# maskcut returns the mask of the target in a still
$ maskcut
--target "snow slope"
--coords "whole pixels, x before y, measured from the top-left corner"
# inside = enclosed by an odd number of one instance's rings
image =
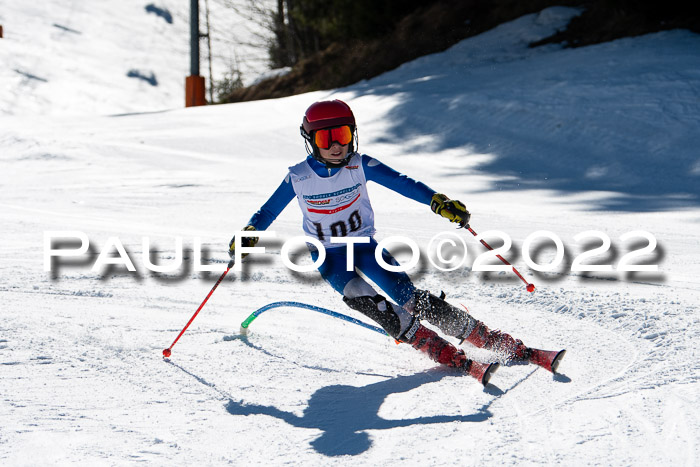
[[[50,2],[23,2],[0,0],[0,23],[4,30],[4,38],[0,42],[0,84],[0,115],[63,115],[108,114],[150,111],[181,107],[184,103],[184,78],[190,74],[189,2],[170,0],[134,0],[87,2],[72,0],[54,0]],[[200,33],[206,33],[206,2],[211,10],[209,16],[212,56],[212,71],[215,80],[221,80],[233,66],[241,71],[244,82],[249,83],[268,70],[265,47],[266,32],[246,21],[239,12],[247,8],[248,0],[210,0],[200,3]],[[207,77],[207,94],[209,89],[209,70],[207,40],[200,41],[200,75]]]
[[[129,465],[142,462],[158,465],[383,465],[533,465],[695,465],[699,459],[698,362],[700,295],[698,119],[700,115],[700,37],[687,31],[671,31],[574,50],[552,47],[529,49],[526,44],[562,27],[576,10],[555,7],[517,20],[367,82],[336,91],[207,108],[144,110],[145,91],[133,100],[123,91],[117,105],[70,92],[80,105],[70,106],[48,91],[37,107],[0,115],[0,301],[0,462],[4,465]],[[264,241],[268,255],[249,257],[243,272],[230,272],[166,361],[161,356],[213,286],[220,272],[196,272],[195,238],[201,239],[204,263],[225,268],[227,242],[280,183],[289,165],[305,157],[297,126],[308,104],[327,97],[347,100],[357,114],[361,150],[467,204],[477,233],[500,229],[514,240],[507,256],[538,289],[531,295],[513,274],[473,272],[470,266],[483,248],[467,234],[469,264],[452,273],[440,272],[424,260],[410,273],[418,287],[447,292],[450,302],[467,306],[473,315],[538,347],[569,350],[557,376],[531,366],[503,366],[485,388],[372,331],[313,311],[285,308],[264,312],[242,336],[238,325],[254,310],[273,301],[292,300],[319,305],[359,318],[315,273],[293,273],[280,263],[280,245],[301,232],[299,210],[292,204],[272,226],[278,238]],[[426,252],[430,237],[453,228],[425,208],[381,187],[370,185],[380,239],[407,234]],[[616,265],[627,252],[645,246],[644,239],[620,240],[626,232],[646,230],[659,242],[655,250],[634,262],[659,265],[659,272],[571,272],[574,257],[601,244],[594,236],[575,240],[577,233],[598,229],[611,239],[612,248],[585,262]],[[566,258],[553,272],[535,272],[519,253],[526,238],[540,230],[552,231],[564,242]],[[81,257],[55,261],[51,272],[44,272],[45,231],[84,231],[91,248]],[[116,254],[111,237],[118,237],[137,271],[118,265],[90,270],[102,250]],[[177,237],[184,241],[184,264],[165,274],[147,270],[143,255],[162,265],[177,264]],[[529,249],[538,263],[547,264],[555,255],[550,243]],[[95,89],[117,76],[108,64],[95,70]],[[7,104],[23,84],[4,80],[0,99]],[[46,80],[46,88],[69,92],[55,80]],[[492,357],[465,347],[475,359]]]

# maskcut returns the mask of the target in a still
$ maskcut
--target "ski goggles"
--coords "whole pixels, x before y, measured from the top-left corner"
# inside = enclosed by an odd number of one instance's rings
[[[314,134],[314,143],[319,148],[328,149],[332,146],[333,142],[337,142],[342,146],[349,144],[352,140],[353,136],[351,128],[347,125],[343,125],[343,126],[327,129],[316,130]]]

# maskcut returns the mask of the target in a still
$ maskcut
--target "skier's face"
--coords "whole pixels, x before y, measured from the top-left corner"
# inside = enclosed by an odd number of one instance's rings
[[[347,156],[349,148],[349,144],[341,145],[337,142],[333,142],[330,148],[328,149],[319,148],[321,158],[328,162],[332,164],[336,164],[344,160]]]

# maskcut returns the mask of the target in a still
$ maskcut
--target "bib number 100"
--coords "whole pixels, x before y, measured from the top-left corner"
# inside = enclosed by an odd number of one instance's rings
[[[362,226],[362,220],[358,210],[354,210],[350,215],[347,221],[338,221],[330,225],[331,237],[346,237],[348,233],[358,231]],[[326,240],[324,235],[322,225],[314,222],[318,239],[322,241]]]

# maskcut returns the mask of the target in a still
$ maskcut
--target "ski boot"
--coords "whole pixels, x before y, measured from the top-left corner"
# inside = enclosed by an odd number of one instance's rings
[[[519,340],[515,339],[508,334],[490,330],[480,321],[471,316],[466,310],[459,309],[444,300],[445,294],[443,293],[438,297],[425,290],[417,290],[412,305],[413,314],[437,327],[447,335],[460,339],[461,343],[466,341],[478,348],[484,348],[497,353],[500,359],[505,362],[516,361],[526,361],[529,357],[529,349]]]
[[[532,363],[541,366],[549,371],[556,372],[559,364],[566,351],[552,352],[529,348],[520,340],[498,330],[491,330],[482,322],[476,319],[466,312],[446,302],[444,292],[438,297],[425,290],[417,290],[411,305],[413,314],[437,327],[446,334],[460,339],[460,343],[466,341],[478,348],[483,348],[495,352],[498,356],[499,360],[505,363]]]
[[[490,331],[483,323],[479,322],[475,328],[465,340],[469,342],[477,347],[491,350],[495,352],[507,362],[522,363],[532,363],[542,367],[551,372],[556,373],[559,365],[566,352],[565,350],[557,351],[549,351],[526,347],[521,340],[515,339],[510,335],[496,330]]]
[[[414,348],[425,353],[434,361],[448,366],[462,369],[466,373],[478,380],[482,385],[486,386],[494,372],[498,369],[499,363],[489,363],[485,364],[473,361],[467,358],[463,350],[457,348],[441,337],[435,332],[421,325],[417,318],[412,325],[406,332],[401,340],[409,344]]]
[[[491,331],[484,323],[477,321],[472,331],[465,337],[461,337],[462,342],[466,341],[478,348],[482,348],[493,351],[502,359],[507,362],[520,362],[529,361],[531,354],[531,349],[524,345],[522,341],[498,330]]]

